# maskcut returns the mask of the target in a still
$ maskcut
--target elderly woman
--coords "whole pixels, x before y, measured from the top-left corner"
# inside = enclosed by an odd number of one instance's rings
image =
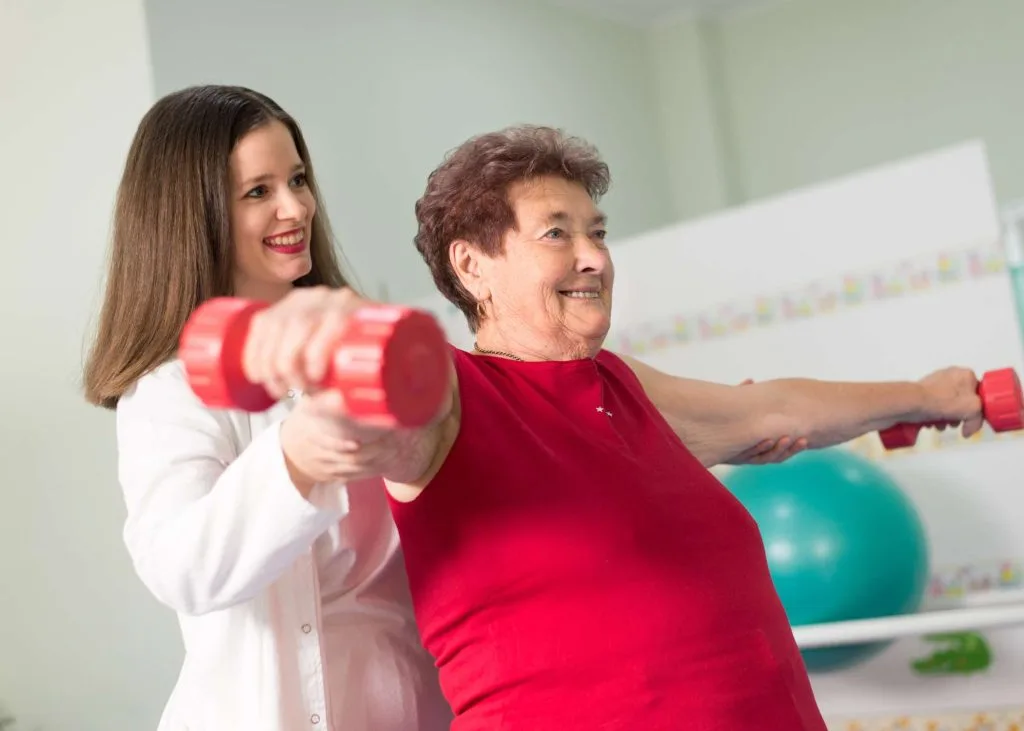
[[[608,170],[593,147],[548,128],[520,127],[471,139],[435,169],[416,208],[419,227],[415,242],[442,293],[462,309],[477,337],[472,353],[452,348],[452,396],[430,428],[415,432],[373,433],[352,425],[349,459],[368,474],[383,475],[403,546],[419,629],[440,670],[443,689],[457,716],[453,730],[581,730],[821,731],[825,728],[793,635],[771,579],[756,522],[706,468],[789,436],[817,449],[904,421],[960,421],[967,436],[982,426],[975,374],[957,367],[938,371],[917,382],[835,383],[791,378],[733,387],[672,376],[602,348],[610,323],[614,278],[604,216],[595,205],[610,183]],[[269,310],[255,324],[251,353],[267,353],[283,328],[293,328],[292,345],[271,359],[254,355],[246,369],[260,382],[312,384],[324,368],[323,344],[342,328],[340,314],[361,302],[348,292],[303,292]],[[317,345],[303,348],[301,333],[309,333]]]

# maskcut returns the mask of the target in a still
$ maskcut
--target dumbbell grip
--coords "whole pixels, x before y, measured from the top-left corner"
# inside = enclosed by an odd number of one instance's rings
[[[427,313],[403,307],[380,306],[363,308],[351,316],[350,326],[330,359],[328,370],[319,388],[341,390],[348,411],[367,425],[413,427],[423,426],[436,416],[446,394],[449,382],[450,357],[444,332],[433,317]]]
[[[888,449],[913,446],[916,442],[919,432],[924,428],[935,428],[953,426],[957,422],[941,421],[913,423],[899,423],[880,431],[879,436],[884,446]]]
[[[981,399],[984,418],[996,433],[1024,429],[1024,396],[1019,378],[1013,368],[1002,368],[985,373],[979,382],[978,394]],[[885,449],[895,449],[913,446],[916,442],[920,430],[925,427],[950,426],[958,423],[945,421],[910,424],[904,423],[895,425],[879,432],[879,436]]]
[[[446,395],[450,360],[444,331],[431,315],[409,308],[382,305],[363,308],[352,314],[319,387],[339,390],[343,394],[346,411],[353,420],[368,425],[391,427],[418,427],[435,417]],[[261,384],[251,383],[243,372],[242,357],[252,318],[268,305],[264,303],[234,298],[216,298],[197,308],[183,330],[178,351],[192,389],[206,405],[216,408],[233,408],[253,412],[269,409],[276,401]]]

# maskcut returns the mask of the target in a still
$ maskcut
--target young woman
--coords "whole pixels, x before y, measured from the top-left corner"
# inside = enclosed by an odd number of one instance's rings
[[[352,458],[354,446],[332,394],[290,395],[264,414],[209,410],[192,394],[176,352],[181,329],[196,306],[214,296],[233,295],[276,302],[297,288],[308,290],[307,308],[328,297],[335,310],[359,299],[345,287],[300,127],[272,99],[243,87],[205,86],[178,91],[159,100],[142,120],[130,150],[118,194],[105,299],[84,377],[87,400],[116,411],[119,476],[128,510],[124,536],[137,573],[153,595],[178,613],[185,646],[184,667],[161,720],[160,731],[290,731],[294,729],[361,731],[439,731],[448,727],[452,715],[438,688],[436,671],[418,637],[396,531],[379,481],[359,481],[376,469]],[[290,366],[268,348],[249,360],[283,394]]]

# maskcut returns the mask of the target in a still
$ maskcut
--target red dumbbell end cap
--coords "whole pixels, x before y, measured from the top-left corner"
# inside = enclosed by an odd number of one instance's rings
[[[1024,429],[1024,396],[1019,378],[1015,370],[1011,367],[987,372],[983,377],[979,389],[979,395],[982,401],[985,418],[995,432],[1011,431]]]
[[[424,426],[437,416],[447,394],[450,381],[450,356],[444,331],[430,314],[409,308],[393,306],[376,306],[360,309],[351,318],[324,385],[341,389],[345,397],[346,410],[352,419],[378,426],[412,428]]]
[[[909,447],[913,446],[916,442],[921,426],[920,424],[906,423],[900,423],[879,432],[879,436],[884,447],[889,450]]]
[[[242,354],[252,317],[268,305],[263,302],[243,299],[222,297],[209,300],[198,307],[184,327],[179,344],[179,356],[182,360],[190,386],[203,403],[213,408],[228,408],[256,412],[266,410],[275,403],[275,399],[260,385],[248,382],[242,370]]]

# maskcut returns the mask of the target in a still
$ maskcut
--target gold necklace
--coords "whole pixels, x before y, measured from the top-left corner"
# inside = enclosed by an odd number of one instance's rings
[[[499,351],[488,350],[480,348],[478,344],[474,341],[474,350],[480,353],[500,356],[521,362],[525,362],[523,359],[510,353]]]

